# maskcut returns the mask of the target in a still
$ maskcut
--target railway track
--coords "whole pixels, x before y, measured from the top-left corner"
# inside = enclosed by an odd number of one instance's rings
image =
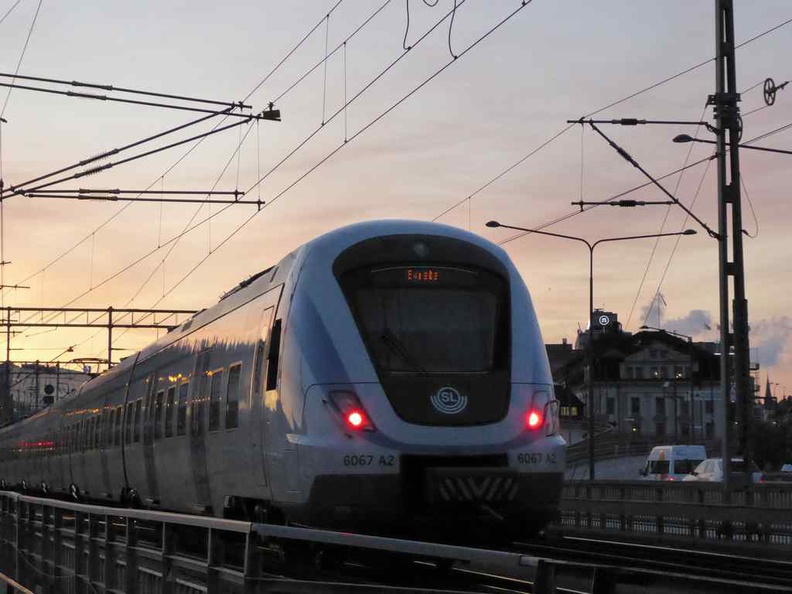
[[[515,543],[514,552],[567,561],[625,567],[678,574],[682,573],[694,577],[732,582],[740,587],[760,592],[792,591],[792,562],[776,559],[762,558],[678,547],[662,546],[612,540],[571,536],[552,537],[545,541],[531,541]]]

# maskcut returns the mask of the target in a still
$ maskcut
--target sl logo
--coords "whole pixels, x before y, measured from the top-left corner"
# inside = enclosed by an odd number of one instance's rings
[[[463,411],[467,405],[467,396],[460,394],[454,387],[442,387],[434,394],[430,398],[431,403],[438,412],[445,414],[457,414]]]

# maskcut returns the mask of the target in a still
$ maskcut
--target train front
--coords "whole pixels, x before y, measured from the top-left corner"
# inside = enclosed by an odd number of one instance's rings
[[[504,251],[479,237],[450,227],[420,223],[383,222],[349,227],[308,257],[293,299],[291,316],[292,351],[300,351],[301,386],[305,387],[299,459],[307,497],[306,520],[312,524],[354,529],[381,529],[409,533],[416,530],[468,535],[481,528],[499,527],[495,534],[531,535],[547,523],[557,510],[563,477],[565,443],[559,434],[558,415],[545,349],[527,289]]]

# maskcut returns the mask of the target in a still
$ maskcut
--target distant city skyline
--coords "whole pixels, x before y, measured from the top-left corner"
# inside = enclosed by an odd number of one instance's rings
[[[325,1],[194,3],[142,1],[126,5],[78,6],[24,0],[0,9],[0,72],[68,80],[225,101],[246,101],[257,114],[273,101],[283,120],[246,124],[206,139],[187,155],[190,144],[56,186],[60,188],[247,191],[244,200],[263,200],[264,208],[166,204],[53,200],[15,196],[3,200],[2,283],[31,288],[2,291],[2,306],[202,308],[212,304],[225,291],[317,235],[347,223],[380,218],[436,219],[502,243],[523,275],[533,297],[546,344],[570,338],[587,323],[588,261],[582,246],[548,237],[527,236],[509,241],[512,232],[484,227],[487,220],[589,238],[698,229],[697,236],[599,247],[594,263],[594,305],[617,313],[629,332],[646,322],[702,340],[718,340],[717,243],[680,209],[654,205],[628,209],[603,206],[581,213],[571,202],[607,200],[648,181],[592,131],[565,121],[596,112],[599,119],[634,118],[713,122],[706,96],[714,92],[715,2],[633,3],[535,0],[524,7],[514,0],[456,2],[442,1],[432,8],[416,0],[409,3],[409,29],[404,2]],[[193,113],[83,99],[0,87],[0,172],[6,188],[202,117]],[[786,204],[792,156],[742,150],[746,275],[752,361],[761,363],[760,377],[792,391],[792,262],[787,257],[792,213]],[[792,78],[787,58],[792,52],[792,8],[786,0],[767,0],[758,5],[737,0],[736,7],[737,64],[746,142],[769,133],[754,144],[792,150],[792,85],[778,91],[773,107],[764,106],[763,84],[771,76],[778,85]],[[715,166],[710,145],[672,143],[678,133],[712,139],[703,126],[600,126],[656,178],[699,160],[703,162],[661,182],[710,227],[717,226]],[[75,357],[94,357],[107,351],[104,333],[28,331],[12,338],[12,357],[45,360],[72,345]],[[217,119],[96,163],[102,165],[211,129]],[[154,339],[153,333],[116,333],[114,348],[122,356]],[[624,197],[650,202],[665,197],[648,185]],[[120,96],[116,91],[61,86],[62,90]],[[666,303],[645,317],[658,291]],[[177,241],[175,236],[214,216]],[[54,88],[39,82],[16,81],[23,85]]]

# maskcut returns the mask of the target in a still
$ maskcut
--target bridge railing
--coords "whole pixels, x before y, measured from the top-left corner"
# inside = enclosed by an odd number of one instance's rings
[[[205,517],[88,505],[62,501],[41,499],[4,492],[0,494],[0,567],[16,581],[35,592],[74,594],[104,592],[167,593],[192,594],[220,591],[232,593],[251,591],[250,584],[257,576],[256,549],[260,539],[250,523]]]
[[[554,528],[565,533],[620,534],[624,537],[666,542],[682,539],[688,542],[699,540],[715,541],[739,547],[778,549],[792,559],[792,483],[765,483],[748,485],[734,490],[727,496],[721,483],[599,480],[568,483],[564,486],[559,520]]]

